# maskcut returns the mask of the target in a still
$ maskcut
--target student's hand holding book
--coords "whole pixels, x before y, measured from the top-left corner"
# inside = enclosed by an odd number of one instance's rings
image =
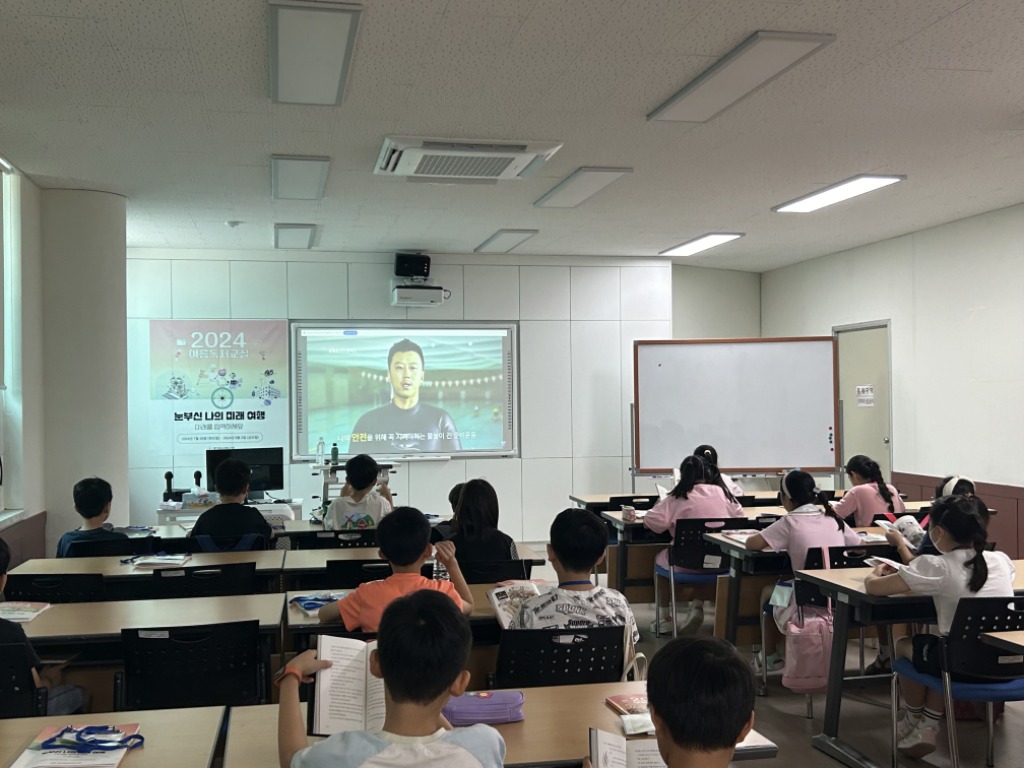
[[[283,681],[287,676],[293,676],[303,683],[310,683],[317,672],[332,666],[332,661],[317,659],[317,650],[309,649],[298,655],[285,665],[280,674],[279,680]]]

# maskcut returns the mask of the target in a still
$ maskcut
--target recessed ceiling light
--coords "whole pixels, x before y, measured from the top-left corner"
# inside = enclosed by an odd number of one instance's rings
[[[270,81],[271,100],[276,103],[340,106],[350,66],[362,7],[358,5],[322,1],[312,2],[301,0],[270,0],[268,16],[270,52]]]
[[[539,233],[540,230],[501,229],[474,249],[474,253],[508,253],[531,237]]]
[[[574,208],[622,176],[633,172],[632,168],[581,167],[571,174],[534,203],[535,207]]]
[[[744,233],[709,233],[661,252],[660,255],[671,256],[689,256],[743,237]]]
[[[888,186],[906,179],[906,176],[887,176],[863,174],[825,188],[821,190],[772,208],[775,212],[798,213],[812,212],[833,204]]]
[[[763,31],[757,31],[649,114],[646,120],[706,122],[788,70],[835,39],[835,35]]]
[[[274,224],[274,231],[275,249],[312,249],[317,225],[307,224]]]
[[[272,196],[276,199],[309,200],[318,200],[323,198],[330,164],[330,157],[318,157],[273,155],[271,161],[271,176]]]

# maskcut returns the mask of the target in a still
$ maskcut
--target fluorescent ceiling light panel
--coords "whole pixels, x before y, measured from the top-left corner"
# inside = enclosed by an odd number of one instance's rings
[[[310,224],[274,224],[274,231],[275,249],[312,249],[317,226]]]
[[[659,253],[660,255],[671,256],[689,256],[743,237],[744,233],[709,233]]]
[[[803,213],[812,212],[833,204],[888,186],[906,179],[906,176],[888,176],[863,174],[775,207],[771,210],[776,212],[793,213]]]
[[[305,200],[318,200],[323,198],[330,162],[330,157],[313,157],[272,155],[271,172],[272,196],[276,199]]]
[[[564,208],[574,208],[622,176],[633,172],[632,168],[581,167],[571,174],[534,203],[535,207]]]
[[[271,100],[276,103],[340,106],[351,61],[362,6],[345,3],[309,2],[301,0],[270,0],[268,11],[270,52]]]
[[[821,34],[757,31],[649,114],[647,120],[695,122],[706,122],[788,70],[835,39],[832,34]]]
[[[539,230],[501,229],[474,249],[474,253],[508,253],[533,236],[538,234]]]

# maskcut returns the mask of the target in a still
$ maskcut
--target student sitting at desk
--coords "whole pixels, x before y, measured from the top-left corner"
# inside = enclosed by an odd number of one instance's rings
[[[60,558],[68,556],[68,551],[72,544],[77,542],[117,540],[128,538],[124,533],[111,530],[105,526],[110,514],[112,499],[112,488],[108,482],[97,477],[83,479],[74,486],[73,495],[75,510],[84,519],[81,528],[63,534],[58,544],[56,557]]]
[[[668,643],[656,653],[650,664],[647,686],[648,705],[661,758],[669,768],[727,768],[732,761],[736,745],[747,737],[754,725],[754,681],[749,667],[730,644],[720,639],[702,638],[678,638]],[[584,768],[592,768],[589,759],[584,759]]]
[[[506,755],[503,737],[491,726],[480,724],[454,729],[441,712],[451,696],[461,696],[469,685],[470,673],[466,668],[472,644],[470,624],[448,597],[423,589],[391,602],[381,617],[376,649],[370,653],[369,671],[385,683],[385,718],[382,731],[375,733],[356,731],[337,733],[309,747],[305,719],[299,700],[299,683],[312,681],[312,676],[332,663],[317,659],[315,650],[308,650],[290,661],[279,676],[280,694],[278,735],[280,768],[356,768],[360,766],[436,766],[440,768],[500,768]]]
[[[433,552],[430,543],[431,527],[423,513],[414,508],[400,506],[381,520],[377,528],[379,555],[390,563],[393,573],[385,579],[362,584],[347,596],[319,609],[320,622],[335,622],[341,620],[349,631],[360,629],[366,632],[377,632],[382,615],[389,604],[400,597],[419,590],[436,590],[446,595],[468,615],[473,609],[472,595],[458,564],[455,545],[450,542],[438,542],[434,548],[437,561],[444,565],[450,575],[450,581],[424,578],[419,571]]]
[[[944,496],[933,503],[930,518],[931,539],[940,555],[921,555],[895,574],[881,565],[865,578],[865,590],[872,595],[890,595],[908,591],[933,597],[940,634],[948,635],[960,597],[1012,597],[1015,571],[1013,563],[1005,553],[986,550],[987,528],[987,506],[975,496]],[[899,682],[906,708],[906,716],[898,727],[898,749],[909,756],[917,758],[934,751],[940,720],[944,712],[942,695],[901,676]],[[911,659],[915,670],[933,675],[940,675],[941,639],[928,634],[900,638],[896,644],[896,657]]]
[[[717,450],[713,446],[706,444],[702,444],[695,449],[693,455],[701,458],[717,470],[719,466],[719,462]],[[720,476],[725,487],[734,497],[738,498],[744,495],[744,490],[734,479],[719,471]]]
[[[47,715],[70,715],[84,710],[88,698],[83,689],[73,685],[61,684],[60,666],[43,667],[42,663],[28,640],[24,629],[21,624],[6,619],[0,618],[0,645],[9,644],[25,645],[31,668],[31,675],[36,688],[44,688],[48,690]],[[0,594],[6,585],[11,559],[10,549],[6,542],[0,537]]]
[[[847,462],[845,469],[847,475],[853,484],[852,488],[845,493],[842,499],[833,504],[836,513],[856,527],[866,527],[872,525],[876,514],[888,513],[899,515],[905,513],[905,506],[895,487],[886,483],[877,462],[864,455],[856,455]]]
[[[681,519],[742,517],[743,513],[741,506],[733,495],[726,487],[716,467],[700,456],[687,456],[680,465],[680,481],[665,498],[660,500],[644,517],[644,526],[657,533],[668,532],[674,536],[675,521]],[[658,576],[662,583],[659,589],[661,619],[656,615],[651,625],[651,632],[671,633],[674,618],[670,612],[670,590],[674,587],[666,577]],[[695,633],[704,621],[703,600],[694,600],[695,594],[693,588],[686,588],[683,600],[692,600],[689,612],[683,622],[679,631],[685,634]],[[669,568],[667,547],[656,556],[656,564],[665,569]]]
[[[482,479],[471,479],[462,485],[455,507],[450,540],[455,544],[457,557],[461,563],[487,562],[520,559],[514,542],[509,536],[498,529],[499,513],[499,504],[496,492],[490,483]]]
[[[840,518],[817,488],[814,478],[807,472],[794,470],[781,477],[779,499],[788,514],[758,533],[751,536],[745,542],[746,549],[757,551],[769,548],[778,552],[788,552],[793,571],[804,569],[808,550],[819,547],[826,551],[827,547],[860,544],[861,540],[857,533]],[[763,661],[760,656],[754,660],[770,669],[780,668],[784,663],[777,649],[783,631],[776,621],[766,621],[763,642]],[[761,601],[774,615],[775,610],[770,601],[775,587],[769,586],[763,591]]]
[[[632,630],[632,639],[635,644],[640,638],[633,613],[626,598],[616,590],[594,584],[591,580],[591,572],[604,560],[608,537],[606,525],[593,513],[583,508],[568,508],[558,514],[551,525],[547,555],[558,577],[558,587],[523,601],[514,625],[523,629],[566,629],[590,626],[629,626]]]
[[[272,531],[271,526],[256,508],[244,505],[249,489],[251,470],[245,462],[237,459],[227,459],[216,467],[214,477],[216,491],[220,494],[221,502],[201,514],[190,533],[190,537],[207,536],[219,539],[240,539],[249,533],[263,538],[263,550],[271,545]]]
[[[376,484],[381,470],[376,462],[370,455],[360,454],[349,459],[345,465],[346,481],[339,497],[332,501],[324,518],[325,530],[365,530],[375,528],[382,518],[392,510],[392,495],[386,483]]]

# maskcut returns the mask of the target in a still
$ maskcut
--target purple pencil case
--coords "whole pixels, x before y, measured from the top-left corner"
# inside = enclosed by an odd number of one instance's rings
[[[441,712],[453,726],[466,726],[476,724],[496,724],[522,721],[524,717],[523,711],[524,695],[519,691],[478,691],[466,693],[458,697],[451,697]]]

